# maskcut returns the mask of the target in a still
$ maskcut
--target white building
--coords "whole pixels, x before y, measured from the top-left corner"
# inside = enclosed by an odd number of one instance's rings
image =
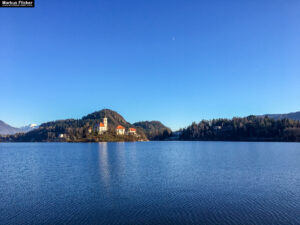
[[[216,130],[221,130],[223,128],[220,126],[214,126],[213,129]]]
[[[124,135],[125,133],[125,128],[123,126],[119,125],[116,127],[116,131],[117,135]]]
[[[108,130],[108,126],[107,119],[105,116],[103,119],[103,122],[97,123],[94,127],[94,132],[97,132],[98,134],[102,134]]]
[[[134,128],[129,128],[128,130],[128,134],[135,135],[136,135],[136,129]]]
[[[92,128],[90,126],[88,129],[88,133],[91,134],[92,132]]]

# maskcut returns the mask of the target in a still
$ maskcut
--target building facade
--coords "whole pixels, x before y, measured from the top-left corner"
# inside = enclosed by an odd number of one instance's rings
[[[94,132],[97,132],[98,134],[102,134],[108,130],[108,124],[107,119],[105,116],[103,119],[103,122],[97,123],[94,127]]]
[[[128,130],[128,134],[135,135],[136,135],[136,129],[134,128],[129,128]]]
[[[123,126],[119,125],[116,127],[116,134],[119,135],[124,135],[125,133],[125,128]]]

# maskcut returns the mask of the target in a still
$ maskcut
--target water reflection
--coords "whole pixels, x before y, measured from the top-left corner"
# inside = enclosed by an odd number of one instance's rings
[[[120,174],[125,173],[126,168],[124,167],[126,166],[125,163],[125,155],[124,157],[125,151],[125,143],[123,142],[119,142],[117,143],[116,144],[116,151],[114,152],[115,154],[115,159],[117,163],[116,162],[117,175],[122,175]]]
[[[100,174],[99,172],[99,174],[102,179],[103,183],[106,186],[104,187],[109,187],[111,182],[111,172],[109,167],[108,156],[109,158],[108,153],[107,142],[102,142],[98,143],[99,163]]]

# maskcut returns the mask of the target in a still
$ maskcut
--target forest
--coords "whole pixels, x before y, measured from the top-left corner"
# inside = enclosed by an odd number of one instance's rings
[[[180,140],[201,140],[224,141],[289,141],[291,142],[300,141],[300,121],[287,119],[273,119],[266,116],[262,117],[254,116],[249,116],[242,118],[223,119],[203,120],[198,123],[193,123],[186,128],[181,130]]]

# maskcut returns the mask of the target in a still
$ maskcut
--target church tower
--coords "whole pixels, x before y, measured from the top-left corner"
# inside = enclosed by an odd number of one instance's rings
[[[108,129],[107,118],[105,117],[104,116],[103,120],[105,131],[109,130]]]

